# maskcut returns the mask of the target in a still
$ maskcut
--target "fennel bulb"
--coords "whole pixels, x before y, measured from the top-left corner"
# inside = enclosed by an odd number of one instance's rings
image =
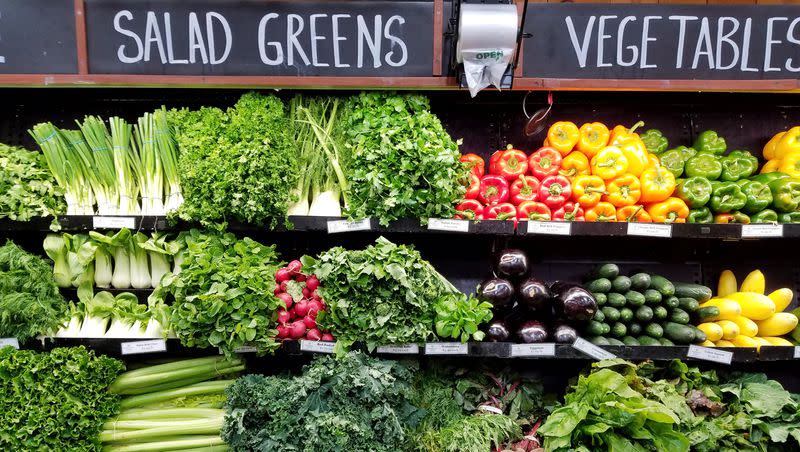
[[[298,201],[291,205],[287,210],[287,216],[305,216],[309,215],[309,208],[308,197],[301,194],[299,190],[295,190],[294,194],[298,196]]]
[[[338,190],[330,190],[324,191],[316,195],[309,210],[308,215],[312,216],[341,217],[341,209]]]

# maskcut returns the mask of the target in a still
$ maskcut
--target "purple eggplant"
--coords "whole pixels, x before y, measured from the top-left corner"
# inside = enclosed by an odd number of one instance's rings
[[[507,280],[499,278],[492,278],[482,282],[478,289],[478,298],[484,301],[487,301],[492,304],[494,309],[500,311],[511,307],[514,295],[514,286]]]
[[[494,268],[495,275],[499,277],[517,281],[528,275],[529,269],[528,257],[522,250],[516,249],[504,249],[496,255],[495,259]]]
[[[559,285],[550,287],[554,292],[554,311],[558,317],[569,322],[584,322],[592,319],[598,308],[596,301],[592,294],[581,286],[576,284],[560,283]]]
[[[549,336],[546,327],[542,322],[534,320],[530,320],[525,322],[517,329],[516,334],[520,341],[524,343],[538,343],[545,342]]]
[[[528,278],[519,284],[517,291],[518,299],[518,303],[532,312],[541,313],[549,313],[552,305],[552,298],[553,294],[544,282],[535,278]]]
[[[552,334],[553,340],[557,343],[571,344],[574,343],[578,336],[577,331],[572,327],[568,325],[564,324],[559,324],[553,329]]]
[[[508,326],[505,321],[501,320],[495,320],[490,323],[486,329],[486,336],[489,341],[498,342],[504,342],[508,340],[511,334]]]

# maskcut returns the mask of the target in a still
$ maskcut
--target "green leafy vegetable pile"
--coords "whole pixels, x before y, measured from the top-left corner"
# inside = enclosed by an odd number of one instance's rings
[[[446,132],[438,118],[430,112],[427,98],[421,95],[368,92],[353,97],[346,102],[343,117],[339,125],[347,138],[345,142],[351,149],[347,215],[354,218],[377,217],[383,226],[398,218],[419,218],[425,223],[428,218],[451,218],[454,214],[454,204],[463,197],[464,189],[458,180],[467,174],[459,160],[460,156],[457,145]]]
[[[341,247],[332,248],[314,259],[307,256],[303,258],[303,266],[322,282],[318,291],[327,304],[327,313],[318,320],[336,336],[338,349],[343,350],[357,341],[364,341],[371,350],[379,345],[421,342],[431,337],[435,315],[434,306],[437,299],[458,291],[441,275],[411,246],[397,245],[380,236],[375,243],[362,250],[347,250]]]
[[[19,221],[27,221],[34,217],[55,216],[64,213],[66,209],[63,190],[59,187],[48,169],[44,156],[40,153],[26,150],[22,148],[0,144],[0,217],[5,217]]]
[[[279,345],[276,341],[276,309],[284,304],[273,293],[275,282],[274,275],[279,266],[274,246],[267,246],[248,238],[238,239],[231,233],[217,234],[193,230],[180,235],[178,240],[183,242],[183,248],[175,258],[180,263],[178,274],[171,273],[164,276],[159,287],[151,295],[150,302],[168,318],[156,317],[162,325],[169,325],[184,345],[191,347],[218,347],[227,355],[243,345],[253,345],[259,354],[275,350]],[[165,301],[172,301],[168,307]]]
[[[355,351],[338,359],[331,356],[318,357],[297,377],[248,375],[237,380],[227,391],[228,398],[226,418],[222,436],[234,451],[349,451],[394,452],[405,448],[406,431],[416,425],[423,413],[411,404],[413,368],[396,361],[380,360]]]
[[[53,333],[68,320],[68,306],[55,283],[51,266],[40,257],[27,252],[9,240],[0,249],[0,337],[15,337],[22,341],[44,333]]]
[[[233,107],[224,112],[218,108],[204,107],[197,111],[177,110],[170,111],[170,124],[175,129],[180,152],[178,165],[184,202],[178,210],[178,217],[188,221],[198,221],[207,226],[226,224],[229,219],[273,227],[285,220],[287,207],[292,200],[289,192],[298,184],[296,154],[289,136],[290,127],[283,103],[276,97],[247,92]]]
[[[123,362],[104,356],[97,357],[83,347],[57,348],[47,353],[41,353],[4,347],[0,351],[0,382],[3,388],[0,392],[0,451],[101,451],[101,444],[98,436],[106,419],[119,411],[119,397],[109,392],[107,388],[124,368]]]

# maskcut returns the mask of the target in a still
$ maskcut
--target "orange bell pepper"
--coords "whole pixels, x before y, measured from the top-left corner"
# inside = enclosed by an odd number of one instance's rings
[[[763,148],[762,153],[764,159],[769,160],[775,159],[777,146],[783,136],[787,132],[779,132],[770,139]]]
[[[626,174],[617,177],[608,182],[606,189],[607,193],[603,197],[603,201],[609,202],[616,207],[619,207],[636,204],[639,200],[641,196],[641,185],[639,179],[635,176],[631,174]]]
[[[580,134],[580,139],[577,145],[577,150],[591,158],[602,149],[607,146],[610,137],[610,133],[607,127],[603,124],[598,122],[583,124],[579,130]]]
[[[619,208],[617,211],[617,220],[621,222],[632,222],[649,223],[653,221],[642,205],[632,205]]]
[[[617,220],[616,209],[611,203],[605,202],[600,202],[595,206],[585,211],[585,221],[590,222],[613,222]]]
[[[649,153],[647,155],[648,160],[648,164],[645,169],[654,167],[660,165],[660,161],[657,155]]]
[[[592,174],[600,177],[605,180],[610,180],[626,172],[628,168],[628,160],[620,149],[615,146],[608,146],[596,154],[591,160],[591,166]]]
[[[624,126],[620,125],[615,126],[612,131],[610,135],[609,144],[615,146],[619,145],[623,141],[629,138],[634,137],[639,138],[639,135],[635,131],[638,127],[644,126],[644,121],[638,121],[629,129]]]
[[[573,178],[577,176],[591,174],[588,157],[582,153],[577,151],[573,151],[562,159],[560,172],[558,173],[569,178]]]
[[[591,175],[582,175],[576,177],[572,183],[572,199],[583,207],[592,207],[600,203],[601,197],[605,192],[605,183],[600,177]]]
[[[769,160],[764,164],[759,173],[763,174],[764,173],[777,172],[783,161],[779,159],[773,159]]]
[[[580,140],[580,132],[578,128],[574,123],[566,121],[560,121],[553,124],[548,131],[547,138],[550,147],[554,148],[560,152],[564,156],[571,152],[573,148]]]
[[[785,173],[792,177],[796,178],[800,177],[800,151],[794,151],[784,156],[779,167],[777,171]]]
[[[784,134],[778,142],[775,148],[775,154],[773,158],[782,159],[790,153],[794,151],[800,151],[800,126],[794,126],[786,132]]]
[[[647,209],[654,223],[685,223],[690,210],[682,199],[674,197],[670,197],[663,201],[649,205]]]
[[[651,203],[663,201],[670,197],[676,187],[676,183],[675,176],[668,170],[662,166],[658,166],[653,168],[649,168],[644,171],[639,178],[641,183],[641,193],[640,202],[645,203]]]

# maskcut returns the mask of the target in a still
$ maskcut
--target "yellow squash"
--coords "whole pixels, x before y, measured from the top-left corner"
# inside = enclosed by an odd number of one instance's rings
[[[711,340],[706,340],[699,344],[700,346],[707,347],[716,347],[715,343],[710,341]]]
[[[701,309],[703,307],[714,306],[718,308],[721,313],[717,316],[703,319],[708,321],[727,320],[732,320],[741,315],[741,306],[735,301],[723,298],[714,298],[700,305]]]
[[[743,316],[739,316],[732,320],[739,328],[740,334],[749,337],[755,337],[759,332],[759,328],[756,323],[749,319]]]
[[[737,292],[726,296],[726,299],[732,300],[738,303],[741,308],[741,315],[752,320],[765,320],[774,314],[776,310],[775,304],[771,299],[764,295],[753,292]]]
[[[775,304],[776,312],[781,312],[786,309],[793,299],[793,293],[791,289],[787,288],[781,288],[770,293],[768,296]]]
[[[772,346],[793,346],[794,344],[783,338],[779,337],[764,337],[762,338],[769,342]]]
[[[738,335],[730,341],[737,347],[746,347],[759,348],[760,344],[755,339],[742,335]]]
[[[765,278],[763,274],[760,270],[755,270],[750,272],[744,280],[740,288],[740,292],[754,292],[760,294],[764,294],[765,288]]]
[[[728,340],[732,340],[740,335],[740,330],[738,325],[734,322],[730,320],[721,320],[716,322],[721,328],[723,332],[722,339]]]
[[[718,290],[717,297],[724,297],[728,295],[737,291],[737,283],[736,278],[734,274],[731,270],[724,270],[721,274],[719,279],[718,286]]]
[[[725,340],[720,340],[715,343],[716,348],[717,347],[736,347],[736,345],[729,341]]]
[[[773,346],[770,342],[763,338],[759,337],[755,337],[751,339],[754,339],[757,343],[757,349],[760,350],[761,346]]]
[[[760,336],[781,336],[789,333],[798,325],[798,318],[794,314],[779,312],[766,319],[756,322]]]
[[[723,336],[723,330],[721,326],[715,323],[711,322],[706,322],[699,325],[696,327],[699,329],[707,336],[708,341],[715,342],[719,341]]]

